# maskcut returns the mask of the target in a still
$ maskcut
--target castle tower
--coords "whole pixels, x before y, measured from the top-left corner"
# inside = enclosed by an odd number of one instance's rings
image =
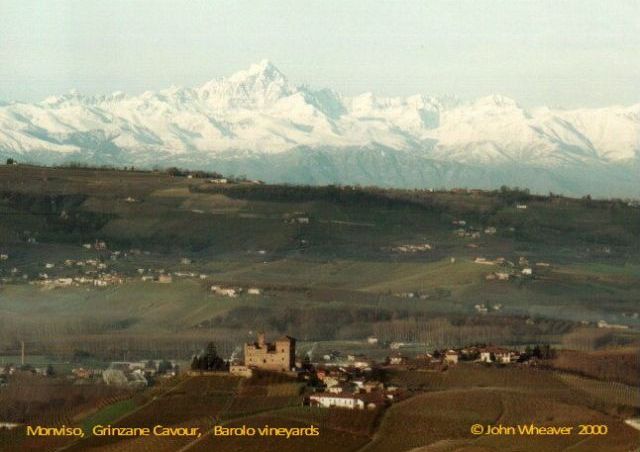
[[[278,372],[288,372],[295,367],[295,339],[288,336],[285,336],[272,343],[266,342],[264,333],[260,333],[257,338],[257,342],[245,344],[244,349],[244,365],[248,367]]]

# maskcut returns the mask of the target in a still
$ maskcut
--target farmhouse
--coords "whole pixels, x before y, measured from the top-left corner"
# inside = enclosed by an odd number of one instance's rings
[[[264,333],[259,333],[257,342],[244,344],[244,363],[246,367],[281,372],[287,372],[292,370],[295,366],[295,348],[296,340],[286,335],[272,343],[266,343]]]
[[[220,286],[214,285],[215,286],[211,286],[211,291],[218,295],[225,296],[232,298],[233,298],[237,297],[237,293],[236,289],[232,288],[225,288]]]

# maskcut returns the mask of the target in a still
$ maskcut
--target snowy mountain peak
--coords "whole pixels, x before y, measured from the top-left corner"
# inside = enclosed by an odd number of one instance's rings
[[[262,60],[261,62],[250,66],[247,70],[239,71],[227,78],[207,82],[197,90],[201,98],[207,100],[210,104],[219,108],[262,108],[272,104],[280,98],[290,95],[297,90],[289,84],[284,74],[268,60]]]

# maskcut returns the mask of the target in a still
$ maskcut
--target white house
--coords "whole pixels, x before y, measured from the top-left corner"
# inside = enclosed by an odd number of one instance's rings
[[[519,354],[513,351],[499,348],[488,348],[480,350],[480,354],[479,361],[483,362],[492,363],[492,362],[505,363],[505,364],[515,362],[519,358]]]
[[[318,406],[326,408],[337,407],[335,408],[358,409],[365,409],[365,402],[353,394],[346,394],[318,393],[310,396],[310,404],[313,406]]]

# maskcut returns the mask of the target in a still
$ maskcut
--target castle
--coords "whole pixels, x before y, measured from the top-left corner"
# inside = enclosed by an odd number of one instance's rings
[[[248,368],[254,368],[272,371],[283,372],[291,371],[295,366],[295,348],[296,340],[288,336],[284,336],[271,343],[266,343],[264,333],[259,333],[257,342],[244,344],[244,365]]]

